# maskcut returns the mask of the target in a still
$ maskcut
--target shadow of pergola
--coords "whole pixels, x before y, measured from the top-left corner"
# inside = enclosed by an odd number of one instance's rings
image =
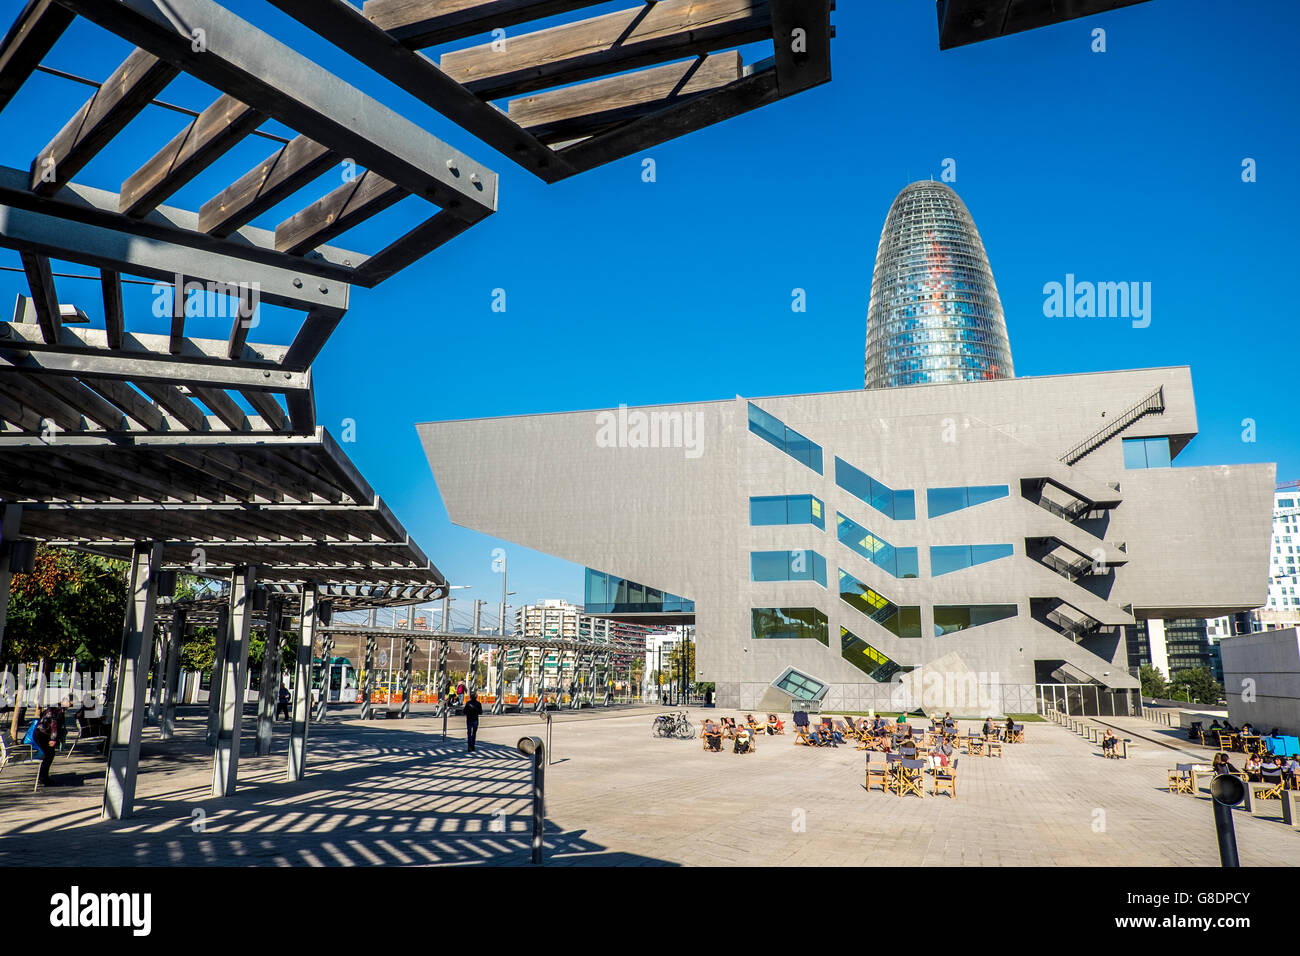
[[[186,772],[183,787],[142,787],[133,816],[122,821],[100,821],[97,805],[40,814],[41,795],[12,797],[5,810],[22,801],[20,822],[4,826],[0,836],[0,866],[329,866],[526,865],[531,861],[531,761],[512,748],[481,742],[475,754],[466,754],[463,743],[383,726],[313,727],[307,775],[301,782],[284,780],[284,739],[277,739],[276,758],[253,758],[251,740],[244,740],[239,791],[231,797],[214,798],[206,785],[195,785],[194,762],[205,760],[201,727],[189,728],[178,741],[152,745],[168,752],[144,774],[164,763]],[[584,830],[564,830],[547,820],[544,836],[545,863],[568,865],[673,865],[661,860],[609,850],[586,839]],[[84,783],[87,797],[97,794],[104,775],[101,767],[77,782],[70,767],[63,783]]]

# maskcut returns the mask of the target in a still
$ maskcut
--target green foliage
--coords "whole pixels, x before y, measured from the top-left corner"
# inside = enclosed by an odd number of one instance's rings
[[[1175,671],[1172,675],[1170,685],[1176,698],[1184,698],[1191,702],[1203,704],[1217,704],[1224,698],[1224,689],[1213,677],[1213,673],[1209,668],[1198,667]]]
[[[1169,686],[1163,674],[1159,669],[1149,664],[1141,666],[1139,673],[1142,694],[1147,697],[1162,698],[1167,698],[1169,691]]]
[[[38,546],[32,573],[13,575],[8,616],[3,654],[7,661],[34,661],[41,658],[68,660],[74,658],[85,666],[108,658],[119,652],[126,607],[125,563],[70,550]]]

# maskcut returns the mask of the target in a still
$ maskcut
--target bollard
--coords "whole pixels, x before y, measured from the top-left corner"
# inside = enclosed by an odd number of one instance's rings
[[[546,746],[539,737],[529,736],[518,739],[517,746],[520,753],[533,758],[533,821],[531,855],[531,862],[540,865],[543,861],[544,802],[544,778]]]
[[[1240,867],[1232,817],[1232,808],[1247,798],[1247,786],[1238,778],[1227,773],[1214,778],[1211,783],[1211,793],[1216,830],[1222,867]]]
[[[1285,788],[1282,793],[1282,822],[1294,829],[1300,829],[1300,791]]]

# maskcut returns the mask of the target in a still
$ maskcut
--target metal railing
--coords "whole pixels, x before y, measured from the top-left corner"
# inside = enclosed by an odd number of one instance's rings
[[[1162,385],[1150,394],[1135,404],[1078,444],[1058,459],[1068,465],[1072,465],[1125,429],[1140,418],[1148,414],[1162,414],[1165,409]]]

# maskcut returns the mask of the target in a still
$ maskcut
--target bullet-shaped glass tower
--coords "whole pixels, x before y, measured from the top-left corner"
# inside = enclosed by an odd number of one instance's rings
[[[984,246],[968,209],[952,189],[936,181],[919,181],[904,188],[891,205],[879,243],[870,296],[865,361],[865,387],[872,388],[931,383],[950,383],[1014,377],[1014,373],[1004,315]]]

